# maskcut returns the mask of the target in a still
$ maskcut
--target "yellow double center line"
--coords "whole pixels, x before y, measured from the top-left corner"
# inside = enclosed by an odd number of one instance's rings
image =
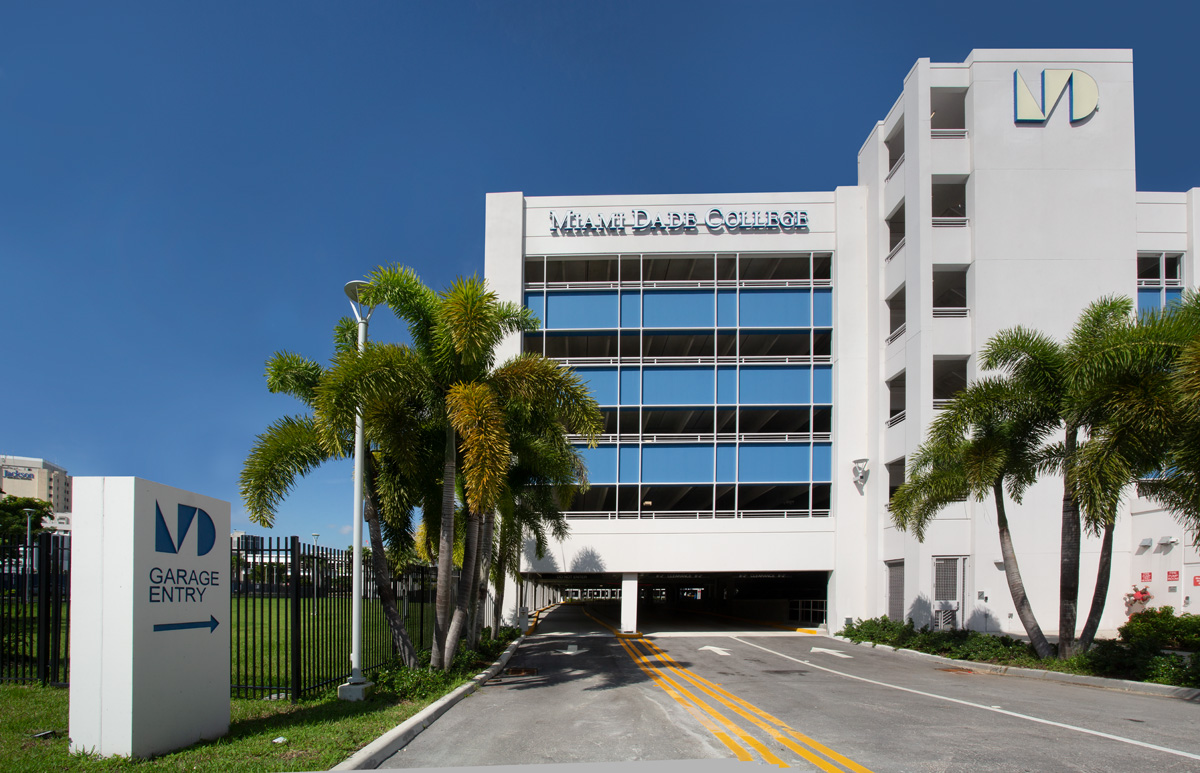
[[[710,681],[682,667],[653,642],[643,637],[635,639],[618,638],[618,642],[638,665],[656,684],[681,705],[742,761],[754,759],[747,746],[756,751],[764,762],[781,767],[790,767],[751,733],[721,712],[714,704],[718,704],[765,733],[776,742],[826,773],[872,773],[868,769],[792,728],[786,723]],[[585,612],[592,619],[613,631],[607,623]]]

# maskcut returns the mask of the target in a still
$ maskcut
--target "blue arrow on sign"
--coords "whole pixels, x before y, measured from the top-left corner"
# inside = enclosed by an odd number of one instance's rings
[[[196,629],[209,628],[210,633],[218,626],[218,622],[214,616],[210,615],[210,621],[204,621],[180,623],[154,624],[153,629],[154,632],[177,630]]]

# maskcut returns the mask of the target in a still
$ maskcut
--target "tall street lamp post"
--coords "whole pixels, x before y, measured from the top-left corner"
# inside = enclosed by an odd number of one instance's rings
[[[363,514],[363,489],[365,442],[363,414],[361,405],[357,409],[355,443],[353,498],[352,618],[351,674],[347,682],[338,688],[339,699],[355,701],[365,699],[373,685],[363,677],[361,669],[362,627],[362,536]],[[351,302],[352,309],[358,324],[358,350],[360,354],[365,350],[367,339],[367,325],[373,309],[360,303],[359,292],[369,283],[358,280],[347,283],[344,289]]]
[[[317,613],[318,577],[318,567],[317,544],[319,540],[320,533],[311,533],[314,540],[313,574],[314,604],[312,614],[314,617]]]
[[[25,602],[27,606],[31,604],[32,567],[31,556],[32,543],[31,540],[31,520],[33,515],[36,511],[31,508],[22,508],[27,518],[27,527],[25,551]]]

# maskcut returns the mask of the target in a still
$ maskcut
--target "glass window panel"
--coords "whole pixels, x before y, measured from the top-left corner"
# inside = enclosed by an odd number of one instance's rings
[[[828,288],[818,288],[813,291],[813,325],[820,327],[825,327],[832,326],[833,322],[832,313],[832,290]]]
[[[811,369],[807,367],[757,367],[751,366],[742,368],[740,372],[740,403],[745,404],[763,404],[767,405],[788,404],[805,404],[810,402],[811,393],[810,389]]]
[[[728,290],[719,290],[717,304],[717,325],[721,327],[731,327],[737,325],[737,294],[736,290],[730,289]]]
[[[546,327],[554,329],[580,329],[615,328],[619,327],[617,293],[613,292],[560,292],[547,294]]]
[[[713,483],[714,446],[702,444],[654,444],[644,446],[642,450],[643,468],[641,481],[652,483]]]
[[[739,447],[739,479],[744,482],[775,482],[806,481],[810,480],[810,447],[806,444],[794,444],[774,443],[756,444],[744,444]]]
[[[525,306],[540,320],[542,328],[546,327],[545,307],[543,293],[526,293],[525,298]]]
[[[637,405],[640,401],[640,371],[635,368],[622,368],[620,372],[620,405]]]
[[[641,302],[640,293],[636,292],[623,292],[621,295],[621,327],[626,328],[637,328],[641,326]]]
[[[813,368],[813,403],[832,403],[832,370],[831,366],[817,366]]]
[[[1141,313],[1149,311],[1155,311],[1159,309],[1161,305],[1161,290],[1158,288],[1139,288],[1137,294],[1138,312]]]
[[[695,368],[647,367],[643,374],[644,394],[643,405],[713,405],[714,390],[713,368]]]
[[[613,445],[601,445],[594,448],[583,446],[576,446],[587,466],[589,482],[593,484],[608,483],[617,483],[617,447]]]
[[[716,477],[718,482],[731,483],[736,482],[737,460],[737,449],[735,445],[729,444],[719,444],[716,450]]]
[[[622,445],[620,448],[620,483],[637,483],[639,480],[639,456],[640,450],[638,446],[632,445]]]
[[[647,291],[644,296],[644,326],[657,328],[712,327],[714,322],[714,300],[712,291]]]
[[[811,309],[810,292],[806,289],[790,290],[745,290],[741,291],[740,320],[743,327],[802,327],[811,325]]]
[[[601,405],[618,405],[618,381],[616,368],[579,368],[574,371],[588,387],[594,399]]]

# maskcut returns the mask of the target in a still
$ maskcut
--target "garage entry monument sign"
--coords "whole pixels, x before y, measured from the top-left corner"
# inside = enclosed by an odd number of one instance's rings
[[[78,477],[74,479],[70,717],[71,750],[146,758],[226,734],[230,723],[230,503],[133,477]]]

